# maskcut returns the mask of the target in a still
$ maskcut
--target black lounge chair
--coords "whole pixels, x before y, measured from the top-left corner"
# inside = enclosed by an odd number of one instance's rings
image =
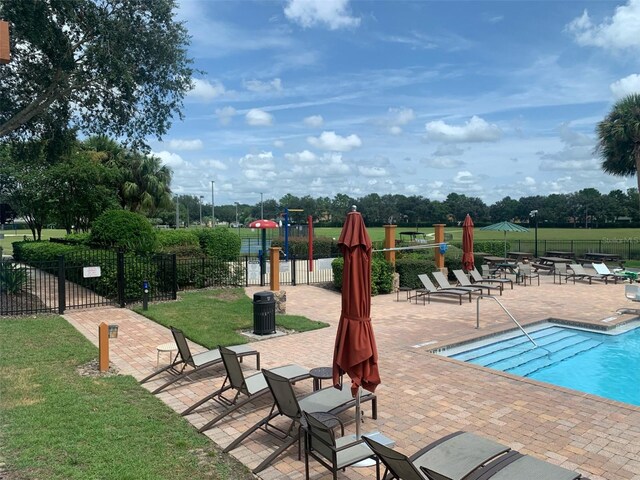
[[[263,470],[301,438],[301,430],[303,423],[302,412],[332,414],[331,417],[355,406],[356,400],[352,397],[350,388],[337,389],[332,386],[316,391],[300,398],[296,397],[295,393],[289,380],[268,370],[264,369],[262,371],[274,399],[274,404],[268,415],[247,430],[224,449],[225,454],[230,452],[255,431],[260,429],[282,440],[282,444],[253,470],[254,475]],[[372,418],[377,419],[377,399],[374,394],[366,392],[361,395],[361,403],[372,401]],[[270,422],[280,416],[285,416],[291,421],[285,430]],[[301,457],[299,445],[298,457]]]
[[[376,480],[380,480],[380,462],[374,453],[362,439],[356,439],[354,435],[343,436],[336,439],[333,429],[311,413],[303,412],[303,417],[306,424],[305,433],[305,478],[309,480],[309,456],[315,459],[332,473],[333,479],[337,480],[337,471],[369,458],[375,460],[376,472]]]
[[[152,393],[159,393],[167,387],[191,374],[201,371],[222,362],[222,358],[219,349],[214,349],[193,355],[192,354],[187,341],[182,331],[174,327],[170,327],[171,332],[178,349],[178,353],[173,361],[167,366],[151,374],[140,381],[141,385],[162,373],[167,372],[173,375],[172,379],[155,389]],[[254,349],[248,346],[242,345],[227,347],[232,351],[241,359],[246,356],[256,355],[256,368],[260,370],[260,354]]]
[[[477,470],[468,477],[468,480],[575,480],[579,479],[588,480],[579,473],[557,466],[545,461],[543,461],[531,456],[512,451],[496,459],[488,464],[484,467]],[[429,474],[429,469],[422,469],[428,476]],[[436,476],[433,480],[437,480]]]
[[[365,441],[380,459],[387,469],[382,477],[388,480],[392,479],[413,480],[466,480],[471,473],[511,450],[509,447],[469,432],[463,432],[459,431],[444,437],[428,445],[409,457],[368,438],[363,437]],[[422,471],[424,466],[429,472]]]
[[[459,285],[463,287],[478,287],[482,289],[486,289],[486,294],[491,294],[492,290],[497,290],[502,296],[503,289],[503,285],[493,285],[486,283],[472,283],[466,275],[462,270],[452,270],[457,280]]]
[[[462,296],[468,296],[470,302],[472,301],[471,296],[471,292],[469,291],[456,288],[442,289],[437,289],[435,286],[426,274],[420,274],[418,277],[425,288],[416,289],[416,294],[411,298],[415,298],[417,304],[417,299],[421,297],[423,298],[423,305],[425,296],[430,304],[430,295],[439,295],[458,296],[460,305],[462,304]]]
[[[448,280],[442,272],[438,271],[430,272],[439,288],[443,290],[455,288],[466,291],[472,293],[476,293],[481,294],[483,290],[478,286],[454,286],[450,284]]]
[[[475,267],[469,272],[471,276],[472,282],[483,283],[497,283],[504,286],[505,284],[509,283],[513,291],[513,280],[506,278],[499,278],[485,275],[484,277],[479,273]],[[484,265],[481,267],[489,267]]]
[[[270,392],[262,371],[249,376],[245,377],[240,363],[236,354],[230,349],[220,346],[219,349],[227,375],[221,387],[217,390],[194,404],[181,413],[182,417],[189,414],[210,400],[215,401],[227,408],[221,413],[198,430],[201,433],[213,427],[217,422],[256,398]],[[309,370],[294,364],[271,369],[271,371],[286,378],[294,383],[303,379],[310,378]],[[232,389],[237,391],[231,400],[224,397],[224,393]],[[239,401],[237,400],[242,393],[247,397]]]

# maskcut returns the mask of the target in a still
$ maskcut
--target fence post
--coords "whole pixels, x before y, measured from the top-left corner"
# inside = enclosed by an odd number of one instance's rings
[[[248,287],[249,285],[249,271],[248,273],[249,257],[247,256],[245,256],[245,276],[244,274],[245,280],[245,287]]]
[[[126,283],[125,274],[125,259],[124,252],[120,249],[117,253],[117,288],[118,304],[120,308],[125,308],[125,281]]]
[[[177,256],[175,253],[171,255],[172,265],[172,300],[176,300],[177,298],[178,283],[177,264]]]
[[[292,286],[296,286],[296,259],[295,255],[291,255],[291,276]]]
[[[628,254],[627,259],[630,260],[631,260],[631,241],[629,238],[628,243]]]
[[[65,271],[65,259],[64,255],[59,255],[58,258],[58,313],[63,315],[66,308],[66,287],[65,278],[66,280]]]
[[[99,326],[99,372],[106,372],[109,368],[109,345],[108,326],[105,322],[101,322]]]

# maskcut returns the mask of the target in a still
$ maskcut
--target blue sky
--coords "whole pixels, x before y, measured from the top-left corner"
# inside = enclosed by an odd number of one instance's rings
[[[180,194],[203,195],[207,203],[211,201],[211,180],[215,181],[215,204],[258,203],[261,197],[279,199],[285,194],[334,197],[338,192],[357,197],[370,193],[416,195],[442,201],[451,191],[479,197],[489,204],[502,198],[572,192],[591,186],[603,192],[636,186],[635,179],[605,175],[593,153],[596,126],[619,97],[640,90],[640,0],[614,1],[429,1],[339,0],[225,1],[181,0],[176,14],[186,25],[193,40],[189,48],[196,69],[195,86],[185,100],[185,120],[177,120],[162,142],[150,141],[152,151],[174,170],[173,190]]]

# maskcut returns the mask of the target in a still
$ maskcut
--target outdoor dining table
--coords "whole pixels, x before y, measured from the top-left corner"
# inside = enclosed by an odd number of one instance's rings
[[[570,259],[575,260],[576,256],[575,252],[567,251],[547,251],[545,256],[552,257],[561,257]]]
[[[534,268],[538,267],[548,271],[549,274],[553,274],[555,271],[555,264],[564,264],[568,265],[575,262],[574,260],[566,257],[544,256],[546,257],[540,257],[537,263],[538,264],[534,264]]]
[[[514,259],[519,262],[520,262],[524,260],[530,260],[533,258],[533,254],[529,252],[508,252],[507,256]]]
[[[584,259],[594,262],[622,262],[622,257],[618,254],[614,254],[595,252],[590,252],[583,255]]]

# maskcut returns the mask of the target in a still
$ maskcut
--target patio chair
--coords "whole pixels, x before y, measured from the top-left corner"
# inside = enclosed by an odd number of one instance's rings
[[[498,457],[484,467],[473,472],[468,478],[468,480],[511,480],[522,479],[567,480],[575,480],[579,479],[588,480],[579,473],[566,469],[528,455],[523,454],[515,451],[511,451],[505,455]],[[429,473],[428,469],[425,469],[427,474]]]
[[[333,416],[355,406],[356,400],[352,397],[350,388],[337,389],[332,386],[314,392],[299,398],[296,395],[289,380],[268,370],[264,369],[262,371],[274,399],[274,404],[267,416],[248,429],[224,449],[225,454],[234,449],[255,431],[261,429],[284,442],[252,471],[255,474],[263,470],[301,438],[301,429],[305,426],[302,413],[327,413]],[[366,392],[360,395],[360,403],[372,401],[372,418],[377,419],[377,398],[373,393]],[[280,416],[287,417],[290,421],[288,427],[284,429],[270,422]],[[297,457],[301,458],[300,444]]]
[[[216,423],[256,398],[268,393],[269,389],[263,374],[259,372],[245,378],[240,362],[236,354],[228,348],[220,346],[219,349],[227,375],[221,387],[217,390],[194,404],[180,414],[186,416],[210,400],[214,401],[227,408],[197,431],[201,433],[213,427]],[[308,370],[297,365],[290,364],[270,370],[288,379],[293,383],[311,376]],[[223,394],[229,390],[236,390],[235,396],[228,400]],[[237,401],[241,394],[247,396],[243,400]]]
[[[483,290],[478,286],[455,286],[451,285],[446,277],[442,272],[438,271],[431,272],[431,273],[437,285],[441,289],[448,289],[455,288],[469,292],[481,294]]]
[[[565,279],[565,283],[568,283],[568,278],[573,275],[572,274],[568,272],[566,263],[556,263],[554,267],[553,274],[554,277],[553,280],[555,284],[556,278],[557,276],[561,285],[562,280],[563,276]]]
[[[363,439],[380,459],[386,468],[383,478],[387,480],[395,479],[410,480],[458,480],[467,479],[470,473],[506,453],[510,451],[509,447],[469,432],[459,431],[444,437],[428,445],[409,457],[366,437]],[[423,472],[422,468],[426,468],[427,472]]]
[[[494,266],[493,269],[490,265],[486,264],[482,264],[481,267],[482,273],[482,277],[487,278],[501,278],[502,276],[502,272]]]
[[[532,279],[536,277],[538,286],[540,285],[540,276],[538,272],[534,272],[530,264],[518,264],[518,275],[522,280],[525,287],[528,279],[530,285],[532,285]]]
[[[458,296],[460,305],[462,304],[462,296],[468,296],[470,302],[472,301],[471,296],[471,292],[469,291],[457,288],[441,289],[437,289],[430,279],[427,274],[421,274],[417,276],[425,288],[416,289],[416,304],[419,297],[423,297],[423,305],[425,295],[429,304],[430,302],[430,295],[439,295]]]
[[[623,274],[619,274],[611,271],[606,264],[602,263],[592,263],[592,268],[595,270],[596,274],[602,276],[607,283],[611,278],[616,285],[619,278],[623,280],[623,281],[627,280],[627,276]]]
[[[174,377],[156,389],[151,393],[156,394],[172,384],[196,372],[199,372],[222,362],[220,351],[215,349],[193,355],[183,332],[175,327],[170,327],[171,332],[178,349],[178,353],[172,362],[167,366],[151,374],[140,381],[141,384],[150,380],[163,372],[168,372]],[[256,368],[260,370],[260,354],[254,349],[245,345],[228,347],[232,351],[241,359],[246,356],[252,355],[256,355]]]
[[[362,439],[356,439],[354,435],[344,436],[336,439],[334,430],[317,418],[312,413],[302,412],[306,424],[305,435],[305,478],[309,480],[309,457],[316,459],[319,463],[332,472],[333,479],[337,480],[337,471],[369,458],[375,460],[376,472],[376,480],[380,480],[380,462],[374,453]]]
[[[497,283],[503,286],[508,283],[511,287],[513,291],[513,280],[506,278],[500,278],[494,277],[489,274],[483,276],[475,268],[468,272],[470,273],[472,282],[485,283]],[[488,266],[482,265],[483,272],[485,269],[486,266],[488,270]]]
[[[457,280],[459,285],[463,287],[470,287],[472,286],[487,290],[487,294],[491,294],[491,290],[497,290],[502,296],[503,286],[501,285],[491,285],[487,283],[472,283],[467,276],[462,270],[452,270]]]
[[[569,275],[573,278],[575,284],[576,279],[581,280],[588,280],[591,285],[593,279],[603,281],[607,284],[607,279],[597,274],[592,274],[586,271],[582,265],[578,264],[570,264],[569,267],[573,273]]]

